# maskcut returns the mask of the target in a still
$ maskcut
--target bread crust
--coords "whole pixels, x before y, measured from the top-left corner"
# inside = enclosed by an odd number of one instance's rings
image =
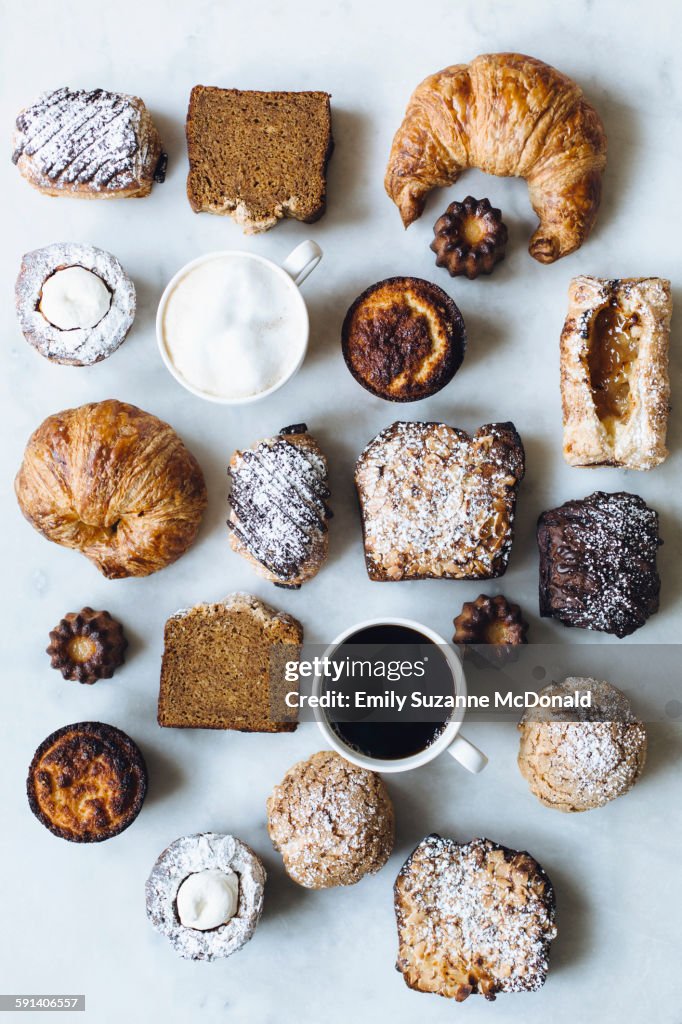
[[[670,393],[668,366],[669,341],[672,306],[670,282],[659,278],[635,278],[612,280],[581,276],[570,281],[568,313],[561,336],[561,389],[563,416],[563,455],[569,464],[575,466],[613,466],[639,470],[652,469],[667,458],[666,438]],[[619,360],[613,354],[613,329],[600,331],[600,320],[605,314],[618,317],[630,360]],[[626,393],[619,401],[622,411],[603,415],[604,390],[615,387]],[[597,368],[596,359],[607,363],[601,371]]]
[[[385,178],[385,190],[398,207],[406,228],[422,214],[427,194],[434,188],[454,184],[465,169],[473,166],[493,175],[525,177],[531,203],[541,222],[528,244],[530,253],[537,261],[548,264],[576,250],[588,236],[597,215],[601,196],[601,176],[606,164],[606,133],[597,112],[586,102],[578,85],[565,75],[537,59],[516,52],[479,55],[469,64],[453,65],[426,78],[413,93],[402,124],[394,139]]]
[[[171,564],[189,548],[196,536],[207,501],[205,481],[200,466],[172,428],[162,420],[134,406],[112,399],[62,411],[47,418],[30,437],[15,483],[15,491],[22,513],[35,529],[55,543],[81,551],[106,578],[115,579],[133,576],[146,576]]]

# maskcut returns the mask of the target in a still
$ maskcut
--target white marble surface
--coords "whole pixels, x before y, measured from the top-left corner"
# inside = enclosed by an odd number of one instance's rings
[[[613,646],[613,681],[627,677],[626,645],[680,639],[680,414],[673,412],[669,463],[649,474],[572,470],[561,461],[558,346],[569,278],[580,272],[609,276],[658,274],[672,278],[678,304],[682,82],[677,50],[682,14],[673,0],[580,0],[562,5],[526,0],[376,0],[371,4],[346,0],[164,3],[159,0],[105,5],[31,0],[5,6],[0,85],[0,121],[5,139],[17,110],[46,88],[101,85],[142,95],[152,111],[171,155],[168,181],[143,202],[100,203],[47,199],[28,188],[5,157],[0,163],[3,204],[0,283],[2,330],[3,669],[0,722],[2,753],[0,988],[9,992],[84,992],[90,1021],[247,1021],[251,1024],[360,1020],[389,1024],[452,1019],[536,1022],[680,1020],[677,866],[682,835],[679,817],[679,725],[653,725],[650,766],[634,793],[599,811],[568,818],[543,809],[530,796],[515,767],[516,731],[504,725],[470,724],[469,732],[492,756],[487,772],[472,779],[447,758],[389,783],[397,807],[398,843],[388,868],[355,888],[310,894],[289,883],[266,836],[263,801],[290,764],[320,747],[313,725],[278,737],[159,731],[155,716],[163,621],[177,607],[245,588],[301,617],[310,640],[326,641],[353,619],[387,613],[413,615],[449,636],[452,616],[482,589],[475,583],[370,584],[365,577],[352,481],[353,459],[376,431],[400,416],[443,420],[470,429],[493,419],[514,419],[526,443],[529,465],[520,500],[518,537],[502,590],[527,608],[535,641],[574,643],[595,639],[537,619],[534,523],[540,510],[598,488],[636,490],[661,512],[664,537],[662,611],[629,641]],[[451,193],[434,196],[423,219],[405,234],[382,186],[384,160],[410,91],[426,73],[482,52],[513,48],[534,54],[577,78],[605,119],[611,154],[595,236],[575,255],[546,268],[525,253],[534,222],[523,183],[470,174]],[[207,474],[211,503],[197,544],[177,565],[150,579],[108,583],[79,555],[49,544],[23,522],[12,496],[12,479],[29,432],[51,411],[110,396],[132,401],[170,421],[194,450]],[[408,991],[396,971],[391,886],[398,867],[413,845],[432,829],[461,838],[479,834],[531,851],[547,867],[558,889],[560,930],[548,985],[537,995],[501,997],[493,1008],[473,997],[464,1008]],[[160,363],[152,327],[163,284],[186,261],[211,249],[242,247],[278,259],[309,234],[323,246],[326,258],[304,289],[312,319],[311,354],[296,380],[265,403],[234,411],[197,400],[178,387]],[[250,88],[320,88],[332,92],[337,149],[331,163],[328,214],[312,229],[289,221],[264,236],[247,240],[228,219],[193,215],[186,201],[183,120],[190,88],[197,83]],[[306,420],[331,457],[335,511],[329,564],[314,582],[292,595],[270,589],[227,547],[225,465],[232,450],[298,420]],[[418,274],[440,282],[461,305],[471,342],[464,366],[450,386],[421,405],[399,409],[372,398],[351,380],[341,357],[338,332],[347,305],[365,286],[391,274]],[[143,883],[159,850],[181,834],[199,830],[232,831],[261,852],[270,874],[265,914],[254,941],[231,960],[213,965],[181,963],[144,917]],[[22,252],[67,238],[113,250],[137,282],[140,310],[130,338],[110,360],[87,370],[50,366],[26,345],[14,321],[12,289]],[[54,839],[29,813],[24,794],[25,771],[36,744],[52,729],[82,719],[102,719],[128,730],[140,743],[151,766],[151,794],[135,826],[109,843],[81,847]],[[469,193],[489,196],[510,225],[509,257],[489,280],[454,282],[434,267],[428,244],[432,222],[449,199]],[[48,631],[63,613],[88,603],[120,616],[132,641],[128,662],[113,680],[88,688],[62,681],[43,654]],[[680,363],[675,329],[673,367],[678,379]]]

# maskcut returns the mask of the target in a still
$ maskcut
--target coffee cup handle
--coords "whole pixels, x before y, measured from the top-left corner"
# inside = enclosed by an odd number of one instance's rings
[[[458,733],[454,740],[447,749],[448,753],[452,756],[465,768],[470,772],[476,774],[480,773],[486,766],[488,762],[487,756],[463,736]]]
[[[313,240],[306,240],[297,246],[282,263],[282,267],[293,279],[295,284],[299,286],[306,279],[319,263],[323,255],[322,249]]]

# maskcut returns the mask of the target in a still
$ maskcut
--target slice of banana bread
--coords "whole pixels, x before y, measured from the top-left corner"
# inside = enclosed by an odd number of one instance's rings
[[[297,620],[272,608],[252,596],[237,593],[216,604],[202,604],[178,612],[166,621],[157,720],[162,727],[228,729],[250,732],[290,732],[296,729],[296,711],[287,707],[284,700],[286,692],[296,688],[285,680],[286,662],[299,660],[304,630]]]
[[[232,216],[248,234],[267,230],[285,216],[309,223],[321,218],[326,206],[326,169],[333,147],[329,93],[321,92],[262,92],[200,86],[192,88],[187,116],[186,131],[190,168],[187,181],[187,195],[193,210]]]

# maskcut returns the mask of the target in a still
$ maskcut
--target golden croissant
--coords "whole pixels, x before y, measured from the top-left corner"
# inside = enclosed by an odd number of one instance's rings
[[[207,500],[204,478],[198,463],[172,428],[154,416],[134,406],[111,399],[64,411],[48,417],[30,437],[14,486],[23,515],[39,532],[55,543],[82,551],[108,579],[148,575],[176,561],[194,541]]]
[[[406,228],[422,214],[427,194],[434,188],[453,184],[468,166],[499,176],[521,176],[528,182],[530,203],[541,221],[529,244],[530,254],[541,263],[550,263],[578,249],[594,225],[601,197],[601,176],[606,164],[606,136],[601,119],[583,97],[581,88],[564,74],[534,58],[512,53],[480,55],[469,64],[454,65],[426,78],[413,93],[402,124],[394,139],[385,178],[386,191],[398,207]]]

